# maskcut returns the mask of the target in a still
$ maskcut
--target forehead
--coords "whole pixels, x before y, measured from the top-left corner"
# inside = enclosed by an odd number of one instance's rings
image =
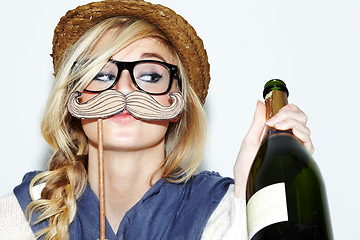
[[[126,38],[127,40],[121,42],[121,44],[115,43],[115,54],[112,55],[111,58],[119,61],[134,61],[143,59],[154,59],[164,61],[172,64],[177,65],[177,59],[175,55],[175,51],[168,46],[165,42],[165,40],[158,37],[154,37],[150,36],[135,40],[130,38]],[[109,44],[117,42],[116,39],[117,37],[116,30],[110,29],[102,36],[96,44],[92,51],[95,55],[99,54],[103,51],[107,51],[109,48]],[[161,58],[150,58],[151,54],[161,56]],[[147,56],[144,58],[144,54]],[[119,45],[116,47],[117,44]]]
[[[127,46],[121,49],[115,54],[111,58],[120,61],[133,61],[147,59],[151,59],[163,61],[169,63],[176,65],[175,59],[176,59],[173,53],[167,45],[160,39],[151,37],[146,37],[148,38],[143,38],[135,41]]]

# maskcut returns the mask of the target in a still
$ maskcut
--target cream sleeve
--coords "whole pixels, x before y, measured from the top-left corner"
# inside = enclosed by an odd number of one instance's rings
[[[17,200],[16,196],[13,193],[1,198],[0,199],[0,233],[1,239],[12,240],[35,240],[35,237],[31,229]]]
[[[234,195],[234,186],[233,184],[229,186],[229,188],[227,192],[209,219],[205,227],[202,235],[201,240],[248,240],[247,233],[246,206],[245,199],[236,198]]]

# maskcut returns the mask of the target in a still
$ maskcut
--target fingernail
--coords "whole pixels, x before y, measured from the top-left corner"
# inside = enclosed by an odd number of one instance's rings
[[[273,125],[273,127],[278,128],[282,126],[284,122],[285,121],[278,121],[280,122],[275,122]]]
[[[275,119],[271,118],[267,121],[266,120],[266,125],[272,127],[273,126],[275,121],[273,120]]]

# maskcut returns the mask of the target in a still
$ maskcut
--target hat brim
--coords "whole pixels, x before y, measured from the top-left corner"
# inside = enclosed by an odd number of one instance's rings
[[[57,72],[58,66],[64,53],[89,29],[96,24],[105,19],[117,16],[132,16],[140,18],[152,24],[164,32],[166,36],[176,49],[184,66],[189,78],[192,87],[199,98],[200,102],[204,104],[207,93],[210,80],[209,66],[207,54],[202,41],[194,29],[184,18],[177,14],[173,10],[158,4],[153,4],[143,1],[120,1],[108,0],[106,1],[96,2],[83,5],[69,11],[61,19],[54,31],[53,46],[53,51],[52,55],[55,74]]]

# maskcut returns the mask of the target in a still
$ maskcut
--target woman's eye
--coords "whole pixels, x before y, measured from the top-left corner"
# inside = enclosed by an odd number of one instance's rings
[[[115,81],[116,77],[115,75],[108,73],[101,73],[101,72],[97,74],[93,79],[94,80],[104,82]]]
[[[154,72],[150,73],[145,73],[141,75],[138,77],[136,78],[140,81],[151,83],[156,83],[161,80],[162,76],[161,74]]]

